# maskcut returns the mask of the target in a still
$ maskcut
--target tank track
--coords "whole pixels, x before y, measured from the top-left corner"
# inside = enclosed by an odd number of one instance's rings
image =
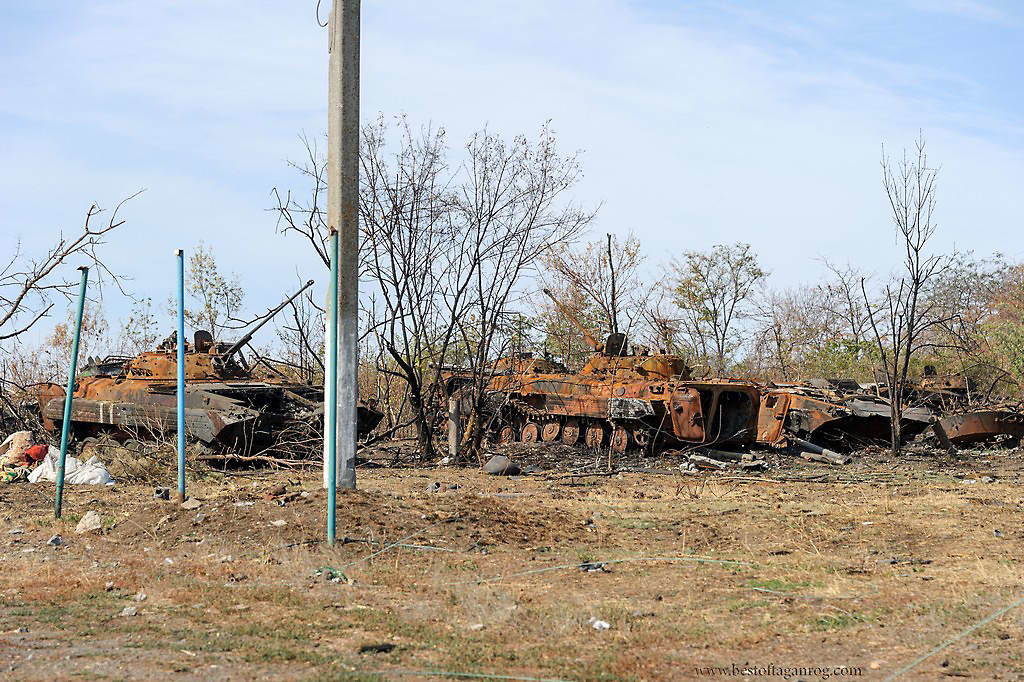
[[[496,409],[508,411],[509,417],[495,419],[492,430],[497,440],[502,441],[501,433],[507,426],[513,430],[515,440],[521,440],[521,432],[516,422],[539,424],[542,428],[545,423],[558,422],[562,425],[572,416],[555,415],[530,405],[523,400],[507,395],[505,399]],[[652,447],[656,429],[645,426],[631,428],[625,427],[629,434],[631,449],[638,448],[646,450]],[[616,425],[609,420],[581,417],[576,417],[580,424],[581,434],[576,444],[577,447],[584,447],[582,432],[590,425],[598,424],[605,430],[605,440]]]

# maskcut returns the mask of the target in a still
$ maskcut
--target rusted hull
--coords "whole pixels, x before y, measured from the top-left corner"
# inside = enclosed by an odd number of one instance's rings
[[[488,388],[494,404],[503,405],[493,422],[496,432],[510,426],[517,439],[533,440],[535,430],[541,439],[553,440],[567,426],[571,429],[562,440],[576,442],[575,429],[590,430],[590,443],[609,443],[616,449],[644,447],[649,443],[674,444],[715,444],[744,446],[752,444],[756,435],[758,394],[754,385],[730,381],[612,381],[600,376],[584,375],[550,375],[530,376],[512,374],[493,378]],[[541,433],[546,426],[547,439]]]
[[[1002,436],[1018,439],[1024,437],[1024,415],[1015,412],[1004,410],[981,410],[966,413],[951,415],[943,418],[940,422],[951,443],[955,445],[965,445],[983,442]]]
[[[310,387],[252,383],[205,382],[186,387],[185,420],[187,438],[214,447],[245,453],[272,443],[281,430],[299,425],[320,432],[323,425],[323,404],[318,400],[323,392]],[[177,430],[176,389],[173,385],[137,380],[118,381],[108,376],[81,379],[72,401],[71,422],[76,432],[109,432],[136,439],[145,439],[173,434]],[[58,386],[60,397],[51,397],[55,392],[51,386],[40,391],[43,418],[48,427],[57,430],[62,422],[64,406],[63,389]],[[383,414],[364,405],[359,405],[357,411],[357,430],[360,437],[364,437],[382,420]]]

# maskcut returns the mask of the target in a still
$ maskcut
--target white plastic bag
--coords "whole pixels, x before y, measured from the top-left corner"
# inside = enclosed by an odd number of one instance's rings
[[[68,455],[65,461],[65,484],[72,484],[113,485],[114,481],[103,463],[95,455],[83,463],[78,458]],[[50,481],[56,481],[60,450],[51,446],[42,462],[29,474],[29,482],[35,483],[41,480]]]

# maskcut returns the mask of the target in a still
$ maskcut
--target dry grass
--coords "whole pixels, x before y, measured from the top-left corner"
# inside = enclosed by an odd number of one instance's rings
[[[324,499],[315,471],[288,488],[310,493],[280,506],[263,495],[289,474],[208,479],[192,487],[203,506],[195,512],[152,499],[149,486],[69,490],[64,521],[52,520],[50,488],[24,485],[1,488],[3,555],[0,573],[0,612],[9,632],[1,637],[8,674],[27,679],[57,676],[149,678],[177,671],[207,678],[377,679],[381,670],[443,670],[572,679],[688,679],[698,665],[859,666],[865,679],[881,678],[1019,595],[1024,536],[1019,524],[1021,465],[1012,453],[956,466],[925,462],[846,467],[848,483],[756,482],[625,474],[620,477],[554,481],[488,478],[475,471],[445,469],[363,470],[360,491],[339,498],[339,535],[385,544],[399,540],[453,551],[395,547],[367,561],[383,544],[352,543],[330,548],[322,545]],[[1009,613],[912,670],[909,679],[932,679],[951,672],[987,679],[1020,675],[1023,611]],[[74,534],[76,519],[89,508],[101,512],[107,528],[99,537]],[[593,573],[558,567],[587,561],[670,556],[678,561],[624,561]],[[362,644],[394,643],[390,653],[358,653]],[[334,583],[315,573],[332,566],[351,581]],[[52,533],[61,533],[71,545],[56,550],[43,544]],[[439,494],[424,491],[435,480],[462,486]],[[796,466],[777,475],[796,476],[825,469]],[[116,617],[125,605],[138,606],[136,617]],[[609,622],[609,631],[594,631],[592,617]],[[974,482],[984,473],[996,473],[995,483]],[[143,603],[131,599],[140,589],[149,595]],[[699,562],[699,557],[744,563]]]

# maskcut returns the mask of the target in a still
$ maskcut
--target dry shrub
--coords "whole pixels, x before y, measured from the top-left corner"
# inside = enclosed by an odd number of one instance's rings
[[[105,464],[112,477],[119,483],[157,485],[169,485],[177,478],[177,453],[174,445],[166,442],[144,443],[130,441],[122,444],[110,439],[104,438],[86,445],[83,449],[82,456],[87,459],[95,455]],[[198,459],[198,454],[194,447],[186,448],[186,470],[190,479],[207,477],[213,472],[209,466]]]

